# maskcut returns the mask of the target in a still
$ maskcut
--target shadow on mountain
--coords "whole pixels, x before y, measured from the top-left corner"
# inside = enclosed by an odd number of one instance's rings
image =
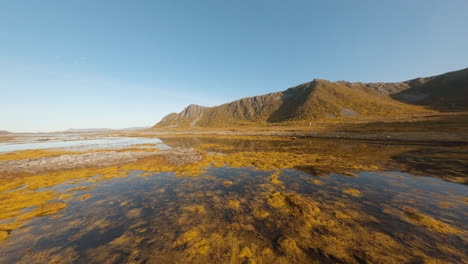
[[[314,82],[308,83],[295,87],[289,89],[285,91],[281,99],[282,103],[278,109],[271,113],[271,114],[266,121],[272,123],[277,123],[286,121],[291,119],[295,117],[294,114],[298,114],[299,108],[305,104],[314,88],[313,89]]]
[[[424,106],[441,111],[464,111],[468,110],[468,68],[459,71],[451,72],[437,76],[425,78],[419,78],[405,82],[410,86],[410,88],[391,95],[393,99],[406,103]]]

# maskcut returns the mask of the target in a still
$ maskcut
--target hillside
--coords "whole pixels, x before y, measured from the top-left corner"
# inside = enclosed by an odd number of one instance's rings
[[[419,78],[405,82],[410,87],[399,92],[392,94],[392,98],[407,103],[431,107],[433,109],[444,111],[466,111],[468,108],[468,68],[465,69],[427,78]]]
[[[293,122],[298,123],[305,123],[317,120],[359,117],[399,116],[417,113],[435,111],[461,111],[468,110],[468,69],[448,73],[432,77],[420,78],[398,83],[352,83],[343,81],[333,82],[317,79],[280,92],[245,98],[214,107],[205,107],[191,104],[178,114],[172,113],[163,118],[154,128],[169,127],[213,127],[234,126],[244,124],[260,124]]]

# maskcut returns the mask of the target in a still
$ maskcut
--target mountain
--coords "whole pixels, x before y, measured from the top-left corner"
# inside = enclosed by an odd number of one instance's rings
[[[10,134],[10,132],[4,130],[0,130],[0,134]]]
[[[154,128],[169,127],[213,127],[234,126],[244,124],[258,124],[292,122],[309,122],[314,120],[347,117],[397,116],[421,112],[440,111],[461,111],[468,110],[468,68],[463,70],[425,78],[419,78],[403,82],[393,83],[352,83],[344,81],[333,82],[319,79],[290,88],[284,91],[257,96],[244,98],[215,107],[207,107],[196,105],[190,105],[179,113],[172,113],[164,117]]]
[[[405,82],[409,87],[397,93],[392,94],[392,98],[406,103],[426,106],[441,111],[464,111],[468,109],[468,68],[465,69],[427,78],[419,78]]]

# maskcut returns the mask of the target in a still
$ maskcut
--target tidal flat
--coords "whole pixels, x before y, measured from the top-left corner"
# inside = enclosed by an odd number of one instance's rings
[[[390,144],[383,142],[349,141],[259,136],[197,136],[191,135],[148,137],[113,137],[94,134],[13,137],[1,140],[0,151],[0,263],[292,263],[467,263],[468,227],[468,151],[466,145]]]

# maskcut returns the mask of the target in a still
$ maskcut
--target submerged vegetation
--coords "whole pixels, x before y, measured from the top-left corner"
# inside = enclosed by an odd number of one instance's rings
[[[457,188],[449,192],[434,186],[455,187],[434,179],[413,177],[397,171],[409,171],[414,175],[418,174],[417,168],[402,162],[401,155],[416,155],[421,148],[432,151],[435,147],[407,146],[386,146],[381,144],[317,141],[298,139],[243,137],[165,137],[163,142],[175,150],[170,152],[159,151],[152,148],[118,150],[123,152],[144,151],[162,154],[148,156],[122,164],[105,167],[82,167],[64,170],[12,173],[0,172],[0,241],[0,262],[35,263],[55,262],[60,263],[80,262],[99,263],[361,263],[462,263],[468,261],[462,250],[468,239],[460,212],[468,205]],[[65,155],[81,155],[81,152],[33,150],[0,155],[0,160],[24,160]],[[431,164],[434,168],[423,168],[420,175],[439,177],[438,164]],[[453,153],[453,158],[463,160],[462,150],[455,147],[437,149]],[[453,170],[463,176],[463,171],[459,164],[453,163]],[[13,248],[27,252],[22,255],[8,253]],[[66,237],[70,243],[60,243]]]
[[[434,231],[444,233],[456,233],[460,232],[460,230],[435,219],[429,216],[425,215],[421,213],[417,210],[413,208],[406,207],[402,209],[404,213],[408,218],[409,220],[422,225]]]

